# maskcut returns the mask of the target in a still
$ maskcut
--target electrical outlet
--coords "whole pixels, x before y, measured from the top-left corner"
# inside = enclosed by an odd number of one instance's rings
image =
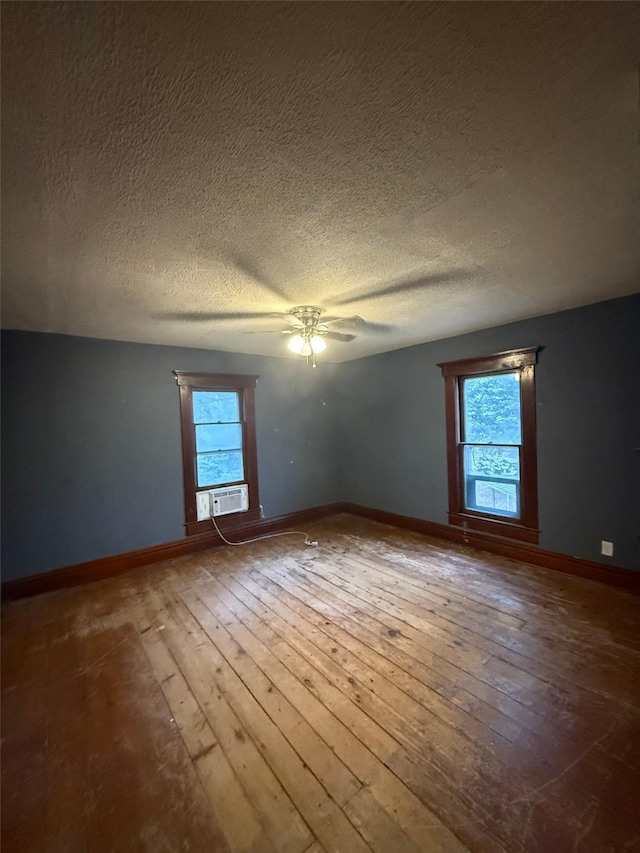
[[[197,520],[200,521],[208,519],[211,517],[210,502],[210,493],[207,491],[203,492],[199,492],[196,494],[197,514]]]
[[[601,554],[605,556],[612,557],[614,553],[614,547],[613,542],[602,540],[601,543]]]

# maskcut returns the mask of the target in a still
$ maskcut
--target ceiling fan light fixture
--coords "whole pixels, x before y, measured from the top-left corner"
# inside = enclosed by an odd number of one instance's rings
[[[287,345],[290,351],[296,354],[303,354],[303,349],[305,345],[305,342],[301,334],[294,334],[290,339]]]
[[[318,354],[323,352],[326,348],[326,343],[322,336],[316,334],[311,336],[310,341],[310,345],[312,350],[314,354]]]
[[[351,341],[355,336],[331,331],[326,323],[320,323],[321,308],[314,306],[299,306],[291,309],[289,313],[295,318],[296,323],[292,329],[284,330],[284,333],[290,336],[287,345],[290,351],[305,358],[312,367],[316,367],[316,355],[323,353],[327,348],[327,337],[345,341]],[[329,322],[344,322],[350,318],[330,318]]]

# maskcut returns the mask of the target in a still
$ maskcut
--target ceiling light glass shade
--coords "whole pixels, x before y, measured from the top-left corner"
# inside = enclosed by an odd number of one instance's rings
[[[299,334],[294,334],[290,339],[287,345],[290,350],[291,351],[296,354],[301,354],[305,343],[301,335]]]
[[[312,351],[317,354],[323,352],[326,348],[326,343],[324,339],[319,335],[313,335],[310,340],[310,343]]]
[[[305,340],[303,343],[302,349],[300,351],[300,355],[305,356],[310,356],[312,353],[312,347],[309,341]]]

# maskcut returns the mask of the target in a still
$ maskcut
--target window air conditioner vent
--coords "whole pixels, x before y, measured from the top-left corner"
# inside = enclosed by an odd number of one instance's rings
[[[244,484],[237,486],[210,490],[211,503],[214,516],[224,515],[237,512],[243,512],[248,510],[248,486]]]

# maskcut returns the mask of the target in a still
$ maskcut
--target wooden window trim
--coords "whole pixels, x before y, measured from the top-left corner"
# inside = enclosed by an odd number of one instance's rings
[[[243,456],[245,468],[244,482],[248,484],[249,509],[245,512],[225,515],[215,519],[222,532],[231,532],[258,520],[261,514],[259,494],[255,416],[255,387],[259,376],[227,374],[193,373],[176,370],[174,374],[179,387],[180,401],[186,535],[191,535],[209,532],[213,529],[211,520],[197,521],[196,495],[198,491],[205,491],[212,487],[198,488],[196,473],[196,456],[192,393],[196,390],[234,390],[240,394],[241,421],[243,425]]]
[[[539,542],[537,483],[536,408],[535,399],[535,367],[540,346],[506,351],[484,357],[468,358],[439,364],[445,381],[445,395],[449,505],[448,510],[449,523],[456,526],[486,532],[535,544]],[[461,393],[462,381],[465,377],[506,372],[520,370],[522,437],[521,465],[520,518],[512,519],[466,509],[464,501],[464,475],[461,450]]]

